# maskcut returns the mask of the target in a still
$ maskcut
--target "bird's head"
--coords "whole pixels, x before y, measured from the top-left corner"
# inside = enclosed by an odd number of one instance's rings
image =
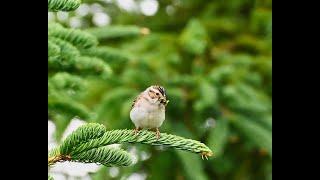
[[[152,103],[159,104],[163,104],[165,107],[169,101],[167,99],[166,91],[162,86],[154,85],[152,86],[151,86],[146,89],[146,93],[148,94],[149,99]]]

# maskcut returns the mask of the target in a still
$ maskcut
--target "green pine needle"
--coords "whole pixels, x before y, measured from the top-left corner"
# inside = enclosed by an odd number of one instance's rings
[[[72,11],[76,9],[80,6],[81,2],[81,0],[48,0],[48,11],[55,11],[53,12],[60,11]]]

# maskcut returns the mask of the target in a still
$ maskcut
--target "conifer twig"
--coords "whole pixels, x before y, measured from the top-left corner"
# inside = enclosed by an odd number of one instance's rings
[[[111,144],[132,143],[139,143],[153,145],[162,145],[189,152],[201,154],[202,159],[213,155],[212,151],[204,144],[198,141],[184,138],[179,136],[163,133],[159,134],[161,138],[157,139],[154,132],[144,130],[135,135],[133,130],[116,130],[106,131],[105,126],[95,123],[89,123],[80,127],[71,133],[61,144],[61,145],[52,150],[49,154],[48,161],[49,166],[61,161],[74,161],[88,163],[94,162],[108,166],[114,165],[121,166],[125,166],[130,165],[132,161],[130,156],[125,150],[113,148],[106,146]]]

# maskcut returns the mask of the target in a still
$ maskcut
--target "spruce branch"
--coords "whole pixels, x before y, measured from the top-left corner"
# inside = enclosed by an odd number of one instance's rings
[[[99,39],[108,39],[121,38],[134,37],[142,35],[148,35],[150,32],[151,31],[147,28],[142,28],[137,26],[133,26],[113,25],[115,26],[101,27],[97,27],[88,29],[87,32],[91,33],[92,34]]]
[[[75,101],[71,98],[70,97],[60,93],[54,88],[52,83],[49,82],[48,85],[48,109],[50,110],[66,112],[67,114],[71,114],[74,116],[78,116],[82,118],[87,119],[91,117],[90,111],[89,111],[87,107],[82,104]]]
[[[65,66],[70,64],[74,64],[76,62],[74,62],[76,57],[80,56],[80,54],[77,48],[75,47],[70,43],[66,41],[62,40],[58,38],[53,37],[49,37],[50,44],[53,45],[53,44],[59,47],[60,48],[60,52],[59,55],[56,55],[56,58],[53,58],[49,57],[48,62],[48,67],[54,69],[60,69],[61,66]]]
[[[132,56],[127,53],[114,48],[103,46],[105,47],[98,47],[89,49],[82,51],[82,54],[88,56],[92,56],[100,58],[106,62],[109,63],[117,63],[127,62],[131,57]]]
[[[91,139],[95,139],[101,137],[106,131],[105,127],[102,125],[95,123],[90,123],[83,126],[82,126],[77,129],[66,138],[60,147],[60,152],[63,154],[69,154],[72,152],[72,148],[79,144],[80,143],[84,143],[90,140]]]
[[[66,72],[59,72],[55,74],[50,78],[48,79],[48,83],[52,85],[52,87],[53,87],[58,90],[68,90],[70,89],[75,91],[82,90],[86,84],[86,81],[85,81],[81,78],[78,76],[70,74]]]
[[[124,143],[136,143],[147,144],[157,146],[162,145],[175,148],[176,149],[187,151],[194,153],[198,153],[205,156],[211,156],[212,152],[206,145],[198,141],[184,138],[179,136],[163,133],[160,134],[160,138],[157,140],[155,133],[145,130],[140,131],[138,135],[134,135],[134,130],[111,130],[106,132],[102,137],[98,139],[92,140],[83,144],[82,144],[74,149],[73,152],[78,153],[86,150],[87,149],[113,144]]]
[[[69,29],[65,28],[61,25],[56,23],[50,23],[48,26],[48,36],[59,38],[68,42],[79,48],[87,49],[95,46],[98,45],[98,41],[97,40],[92,34],[76,29]]]
[[[189,21],[186,28],[182,33],[179,40],[180,42],[180,44],[185,51],[189,53],[194,55],[198,55],[203,54],[208,44],[207,39],[207,34],[206,30],[200,21],[196,19],[193,19]]]
[[[64,96],[60,97],[49,97],[48,100],[48,109],[58,110],[58,111],[60,110],[69,114],[72,114],[81,118],[89,118],[91,117],[90,112],[87,108],[87,107],[82,104],[76,102],[69,98],[67,98]]]
[[[48,40],[48,58],[52,58],[54,59],[58,57],[59,57],[61,49],[60,51],[60,47],[51,40]]]
[[[49,156],[48,161],[48,165],[51,166],[58,162],[71,161],[71,162],[92,163],[101,164],[105,166],[128,166],[132,164],[132,160],[130,154],[125,151],[121,149],[104,146],[105,147],[94,148],[87,151],[81,153],[75,154],[72,156],[68,155],[58,154],[51,156]]]
[[[86,56],[82,56],[76,59],[76,63],[74,65],[71,69],[71,71],[77,72],[81,72],[81,74],[99,74],[103,76],[101,77],[107,77],[112,74],[112,70],[110,66],[102,60],[99,58],[92,57]]]
[[[91,148],[79,153],[73,153],[73,148],[88,141],[94,139],[99,139],[97,138],[102,137],[106,130],[104,126],[96,123],[90,123],[80,127],[74,131],[64,140],[60,146],[55,148],[49,152],[48,163],[49,167],[57,162],[70,161],[86,163],[96,163],[101,164],[107,166],[129,166],[132,162],[130,155],[122,149],[113,148],[105,146],[101,147]]]
[[[65,41],[59,39],[55,39],[56,41],[60,43],[61,47],[60,46],[61,50],[60,57],[53,59],[49,58],[48,63],[48,68],[49,68],[51,72],[68,72],[73,74],[90,75],[100,75],[105,78],[112,74],[112,70],[110,66],[100,58],[85,56],[81,56],[79,55],[79,51],[73,46],[69,43]]]
[[[132,160],[130,155],[125,151],[121,149],[112,148],[108,147],[103,147],[95,148],[84,152],[76,154],[72,156],[71,161],[74,161],[86,163],[96,163],[101,164],[105,166],[128,166],[132,164]]]
[[[256,144],[255,145],[263,150],[267,151],[268,155],[272,158],[272,131],[269,130],[265,128],[256,122],[252,121],[251,121],[240,115],[232,115],[234,116],[230,116],[230,123],[236,128],[245,136],[252,142]]]
[[[125,143],[139,143],[153,145],[162,145],[175,148],[176,149],[187,151],[194,153],[199,153],[203,157],[212,156],[212,151],[204,144],[198,141],[164,133],[161,133],[160,139],[156,139],[155,133],[145,130],[140,131],[139,134],[135,135],[133,130],[116,130],[106,131],[103,125],[95,123],[89,123],[80,127],[74,131],[62,142],[60,146],[49,152],[48,163],[49,166],[61,161],[75,161],[87,163],[88,162],[100,163],[106,166],[126,166],[131,164],[131,159],[128,153],[122,150],[108,147],[107,145]]]
[[[48,11],[54,11],[52,12],[61,11],[72,11],[76,9],[80,6],[81,2],[81,0],[48,0]]]

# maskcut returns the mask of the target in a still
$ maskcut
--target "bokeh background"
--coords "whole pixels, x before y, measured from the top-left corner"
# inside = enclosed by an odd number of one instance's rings
[[[99,40],[99,44],[108,47],[114,55],[108,63],[114,73],[109,76],[85,76],[78,79],[85,84],[80,88],[76,86],[69,87],[61,92],[71,98],[74,103],[80,104],[93,115],[88,118],[83,118],[70,114],[49,112],[48,131],[49,150],[70,131],[85,122],[96,122],[104,124],[108,129],[135,128],[128,117],[132,101],[138,93],[153,84],[159,84],[165,87],[170,101],[167,107],[166,119],[160,131],[202,141],[213,150],[214,156],[205,161],[195,154],[162,147],[155,147],[144,145],[121,145],[135,157],[134,165],[127,167],[115,167],[109,168],[90,164],[60,163],[51,170],[55,179],[156,179],[198,180],[225,179],[245,180],[250,179],[272,179],[272,0],[97,0],[83,0],[81,5],[75,12],[48,12],[48,22],[59,22],[66,27],[82,29],[95,35]],[[109,38],[104,36],[104,31],[110,27],[124,25],[134,28],[139,26],[142,33]]]

